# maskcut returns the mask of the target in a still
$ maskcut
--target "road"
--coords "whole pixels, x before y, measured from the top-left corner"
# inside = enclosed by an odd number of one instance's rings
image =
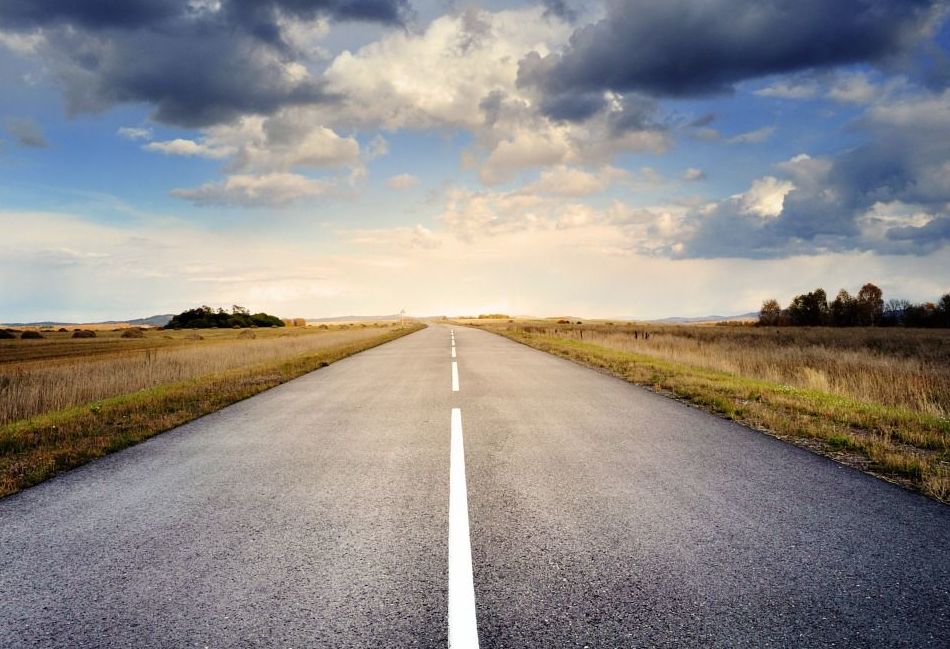
[[[451,634],[452,647],[947,647],[950,643],[950,508],[758,433],[610,377],[478,330],[454,328],[435,326],[357,355],[0,501],[0,647],[445,647]]]

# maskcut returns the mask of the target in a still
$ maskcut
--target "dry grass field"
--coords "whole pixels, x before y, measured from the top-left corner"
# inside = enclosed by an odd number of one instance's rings
[[[37,340],[0,340],[0,497],[106,453],[114,451],[344,357],[417,330],[421,325],[400,326],[389,323],[354,324],[266,329],[145,330],[141,337],[123,337],[124,329],[98,330],[96,338],[72,338],[72,332],[43,332],[45,338]]]
[[[362,342],[379,336],[380,328],[352,326],[322,330],[317,328],[298,328],[230,330],[147,331],[142,339],[122,339],[120,332],[91,339],[73,339],[64,334],[55,334],[44,340],[0,341],[0,407],[0,425],[77,405],[165,384],[321,351],[338,346]]]
[[[950,331],[870,328],[764,328],[745,326],[687,326],[597,322],[578,325],[544,321],[462,321],[498,333],[535,347],[603,369],[627,379],[682,398],[722,415],[769,432],[868,471],[912,487],[941,500],[950,501]]]

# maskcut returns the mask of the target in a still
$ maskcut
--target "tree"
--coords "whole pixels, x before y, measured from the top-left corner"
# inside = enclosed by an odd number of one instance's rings
[[[891,299],[886,302],[882,322],[886,326],[901,326],[905,325],[905,316],[907,309],[911,306],[910,302],[904,299]]]
[[[177,315],[173,316],[165,328],[171,329],[190,328],[243,328],[255,326],[264,327],[281,327],[285,324],[277,317],[265,313],[249,314],[246,308],[235,306],[231,314],[220,308],[215,310],[207,306],[203,306],[187,310]]]
[[[835,299],[830,306],[830,323],[834,326],[842,327],[853,326],[856,324],[856,320],[857,302],[845,289],[841,289]]]
[[[938,321],[936,326],[946,328],[950,328],[950,292],[942,296],[938,302],[937,307],[937,312],[936,316]]]
[[[819,287],[812,292],[796,296],[788,307],[787,311],[791,324],[798,326],[819,326],[828,323],[828,308],[826,292]]]
[[[861,326],[876,326],[880,324],[884,313],[884,303],[882,290],[872,283],[866,283],[859,291],[856,300],[856,308],[857,324]]]
[[[781,307],[777,300],[773,299],[769,299],[764,301],[760,310],[758,322],[760,326],[778,326],[781,318]]]

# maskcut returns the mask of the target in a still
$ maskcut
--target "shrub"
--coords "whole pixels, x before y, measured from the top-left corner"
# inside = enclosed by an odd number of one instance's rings
[[[193,328],[230,328],[236,326],[242,328],[254,326],[273,327],[282,327],[286,325],[280,318],[264,313],[250,314],[247,309],[235,305],[230,314],[222,309],[214,310],[207,306],[187,310],[173,317],[165,328],[170,329]]]
[[[96,333],[91,330],[75,330],[71,337],[74,338],[96,338]]]
[[[45,337],[39,331],[28,330],[21,333],[21,339],[44,339]]]
[[[63,332],[67,332],[68,330],[64,327],[60,327],[57,331],[61,333]]]
[[[121,338],[133,339],[144,338],[145,336],[144,331],[139,328],[134,327],[123,330]]]
[[[6,330],[0,329],[0,339],[15,339],[16,337],[14,333],[8,330]]]

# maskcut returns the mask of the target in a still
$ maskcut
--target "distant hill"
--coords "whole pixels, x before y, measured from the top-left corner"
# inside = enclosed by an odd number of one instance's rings
[[[168,324],[174,314],[161,314],[143,318],[121,321],[107,321],[99,324],[116,324],[127,323],[134,326],[151,326],[162,327]]]
[[[334,322],[357,321],[375,321],[398,320],[402,317],[410,318],[410,315],[401,316],[397,313],[392,315],[380,315],[366,316],[354,315],[330,317],[318,318],[306,318],[307,322]]]
[[[662,324],[693,324],[711,322],[723,322],[757,320],[759,316],[758,312],[751,312],[742,314],[725,316],[719,315],[714,315],[695,317],[671,317],[653,320],[647,322]]]
[[[84,324],[109,325],[128,324],[134,326],[145,326],[164,327],[171,319],[173,314],[162,314],[147,317],[127,320],[112,320],[99,322],[85,323],[54,321],[3,323],[12,326],[27,326],[31,327],[76,326]]]

